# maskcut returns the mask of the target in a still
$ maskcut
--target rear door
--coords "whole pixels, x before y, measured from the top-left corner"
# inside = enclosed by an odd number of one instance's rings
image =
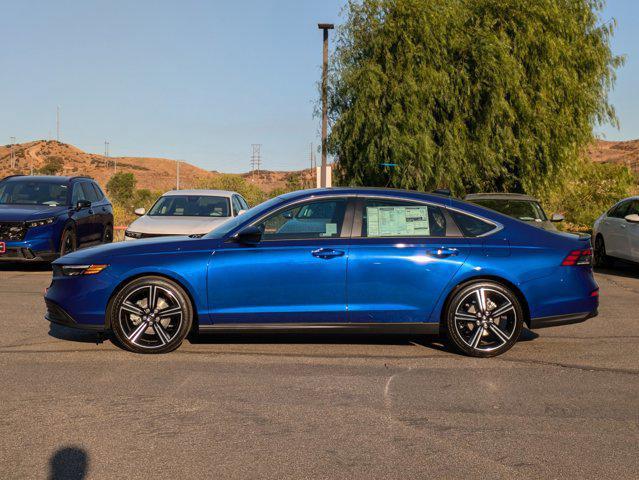
[[[621,203],[610,211],[608,216],[602,220],[602,226],[600,230],[604,238],[607,254],[616,257],[627,258],[629,246],[627,232],[628,222],[624,219],[631,204],[630,200]]]
[[[348,265],[347,286],[349,321],[359,323],[393,322],[397,323],[426,322],[445,287],[469,255],[469,247],[455,223],[444,207],[432,204],[388,198],[359,197],[355,213]]]

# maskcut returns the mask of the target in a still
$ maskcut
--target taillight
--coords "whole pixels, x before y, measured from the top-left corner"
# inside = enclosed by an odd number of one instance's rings
[[[592,251],[589,247],[588,249],[584,249],[576,250],[571,251],[562,262],[562,266],[588,266],[592,264]]]

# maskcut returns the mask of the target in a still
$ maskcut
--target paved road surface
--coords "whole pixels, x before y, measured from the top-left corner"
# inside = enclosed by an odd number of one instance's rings
[[[457,478],[639,478],[639,270],[629,267],[597,274],[602,296],[600,316],[582,324],[525,333],[523,340],[501,358],[482,360],[467,358],[448,352],[433,339],[389,336],[322,337],[277,335],[266,337],[226,336],[185,343],[179,351],[165,356],[141,356],[123,352],[108,341],[96,345],[95,336],[50,326],[43,318],[42,294],[49,281],[49,270],[0,265],[0,461],[2,478],[62,478],[87,471],[87,478],[324,478],[328,479]]]

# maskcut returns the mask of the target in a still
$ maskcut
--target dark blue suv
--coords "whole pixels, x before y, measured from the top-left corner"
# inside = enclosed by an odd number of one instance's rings
[[[15,175],[0,180],[0,261],[50,261],[82,247],[103,243],[110,243],[113,239],[113,209],[111,204],[95,181],[87,177],[31,176]]]

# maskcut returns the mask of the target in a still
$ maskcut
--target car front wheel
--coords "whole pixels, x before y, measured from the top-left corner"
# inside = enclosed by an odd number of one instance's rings
[[[523,327],[524,314],[520,303],[517,297],[511,290],[500,284],[488,281],[470,284],[457,291],[448,304],[445,316],[448,338],[456,348],[466,355],[477,357],[491,357],[499,355],[510,349],[516,342]]]
[[[191,329],[193,314],[192,306],[189,298],[183,289],[175,283],[162,277],[142,277],[132,281],[119,291],[114,299],[110,311],[111,327],[117,339],[126,349],[138,353],[166,353],[178,348]]]

